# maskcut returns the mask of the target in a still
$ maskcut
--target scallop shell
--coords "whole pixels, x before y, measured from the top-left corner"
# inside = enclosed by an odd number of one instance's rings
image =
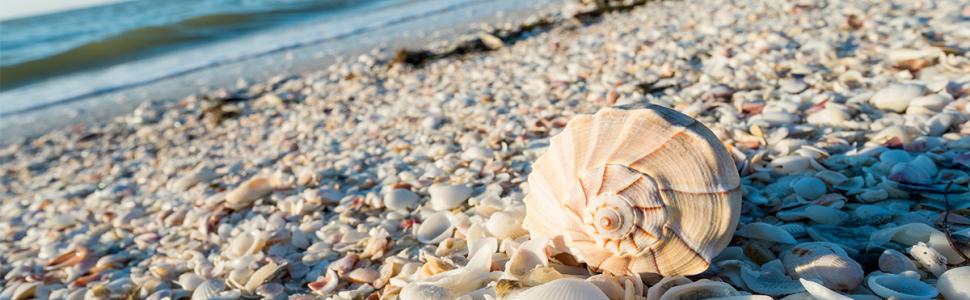
[[[970,299],[970,285],[965,283],[970,282],[970,266],[965,266],[963,267],[953,268],[943,273],[938,279],[936,286],[945,299]]]
[[[884,274],[870,276],[867,281],[868,287],[876,294],[882,297],[892,299],[906,300],[929,299],[934,298],[939,294],[937,289],[919,280],[899,275],[891,274]]]
[[[846,291],[856,288],[863,280],[864,272],[860,264],[848,257],[847,253],[840,247],[834,244],[823,242],[810,242],[797,245],[784,252],[782,259],[786,273],[795,277],[811,280],[819,283],[830,289]]]
[[[569,278],[561,278],[536,287],[530,288],[519,293],[513,295],[508,299],[515,300],[538,299],[582,300],[608,300],[609,298],[594,284],[581,279]]]
[[[534,236],[544,236],[554,241],[562,239],[572,254],[595,269],[615,274],[639,273],[663,275],[697,274],[707,269],[712,258],[727,246],[739,219],[741,199],[740,179],[733,159],[713,133],[696,120],[670,109],[653,105],[638,109],[605,108],[594,115],[583,115],[573,118],[561,133],[552,138],[548,149],[534,164],[529,179],[530,192],[525,199],[527,213],[523,226]]]
[[[201,283],[194,291],[191,297],[192,300],[205,300],[217,297],[225,288],[225,284],[221,281],[213,279],[209,279]]]

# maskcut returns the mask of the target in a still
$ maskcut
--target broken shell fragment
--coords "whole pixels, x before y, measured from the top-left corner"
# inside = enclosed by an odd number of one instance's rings
[[[937,289],[919,280],[899,275],[891,274],[882,274],[880,275],[873,275],[868,278],[867,283],[870,290],[874,293],[884,298],[906,300],[929,299],[936,297],[939,294]]]

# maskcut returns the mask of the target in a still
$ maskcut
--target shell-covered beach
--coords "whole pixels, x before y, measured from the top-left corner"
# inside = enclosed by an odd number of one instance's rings
[[[500,28],[457,46],[439,46],[426,51],[372,52],[312,73],[241,85],[238,89],[199,94],[177,101],[147,101],[130,114],[100,123],[73,126],[2,146],[0,159],[0,299],[846,299],[970,299],[970,13],[970,4],[956,0],[910,1],[703,1],[654,1],[639,5],[564,4],[560,13],[537,17],[524,27]],[[723,249],[704,250],[705,242],[683,242],[701,257],[706,268],[687,274],[614,273],[531,229],[562,221],[525,217],[538,211],[526,201],[536,190],[556,190],[531,177],[535,164],[574,117],[620,107],[654,105],[678,111],[708,129],[726,155],[717,161],[736,170],[740,213]],[[636,143],[663,137],[648,131]],[[678,222],[704,223],[686,214]],[[654,266],[681,262],[660,260]]]

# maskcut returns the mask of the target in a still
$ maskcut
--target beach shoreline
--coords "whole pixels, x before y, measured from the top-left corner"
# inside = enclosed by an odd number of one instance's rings
[[[525,18],[525,25],[499,26],[439,44],[383,48],[292,76],[279,76],[169,101],[141,101],[130,113],[10,141],[0,151],[0,299],[130,299],[463,299],[672,299],[700,295],[738,299],[962,299],[970,290],[970,230],[970,26],[970,6],[958,0],[898,1],[700,1],[659,1],[609,8],[574,3],[552,9],[557,19]]]
[[[275,50],[250,56],[244,56],[214,65],[204,65],[160,77],[148,77],[143,81],[135,81],[112,87],[75,94],[64,92],[51,94],[50,90],[61,81],[68,80],[73,84],[84,81],[86,74],[70,75],[65,79],[55,79],[50,82],[4,92],[0,96],[0,102],[8,103],[0,112],[0,144],[35,136],[70,125],[103,125],[104,121],[131,112],[143,101],[174,101],[189,96],[243,88],[247,83],[265,81],[275,77],[303,76],[308,73],[324,69],[330,65],[353,60],[358,55],[392,55],[397,49],[434,50],[474,38],[484,27],[505,26],[514,28],[531,18],[553,18],[561,5],[557,1],[547,0],[533,2],[503,1],[483,3],[471,1],[453,5],[440,1],[438,9],[432,9],[419,18],[405,18],[380,27],[366,27],[313,42],[302,42]],[[305,23],[300,30],[310,32],[316,26]],[[37,105],[24,100],[37,97],[42,102]],[[128,68],[123,65],[107,69],[106,74],[111,74],[112,69]],[[392,11],[378,11],[378,17],[393,13]],[[87,89],[82,87],[66,85],[65,89]]]

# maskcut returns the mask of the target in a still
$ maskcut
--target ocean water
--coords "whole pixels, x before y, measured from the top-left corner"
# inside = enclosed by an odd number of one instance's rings
[[[256,80],[269,76],[266,72],[284,73],[315,64],[322,53],[335,55],[356,43],[372,46],[367,40],[381,39],[371,33],[390,32],[396,27],[430,26],[464,24],[494,13],[502,14],[535,9],[538,4],[549,5],[553,0],[530,2],[503,0],[173,0],[134,0],[44,15],[0,21],[0,123],[13,121],[11,117],[110,94],[134,90],[175,78],[192,78],[180,85],[187,90],[180,93],[161,93],[157,91],[129,93],[125,97],[175,97],[192,92],[200,86],[215,86],[246,77]],[[192,75],[221,68],[229,71],[204,77]],[[313,49],[313,56],[302,55],[303,49]],[[306,57],[297,63],[292,63],[293,57]],[[286,67],[273,66],[277,60]]]
[[[286,0],[282,1],[264,0],[144,0],[124,2],[32,17],[2,21],[0,27],[3,33],[0,37],[0,72],[4,78],[0,90],[7,90],[52,77],[147,58],[155,55],[229,39],[263,30],[330,17],[353,10],[378,10],[383,7],[404,4],[405,0]]]

